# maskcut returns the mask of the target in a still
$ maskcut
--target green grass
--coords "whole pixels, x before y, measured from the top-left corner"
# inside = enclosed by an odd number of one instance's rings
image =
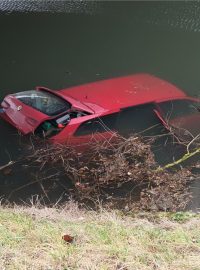
[[[17,269],[22,270],[28,269],[69,270],[73,269],[88,270],[98,269],[103,270],[113,269],[148,270],[187,270],[200,270],[200,215],[188,213],[164,213],[146,214],[140,213],[128,216],[116,211],[109,211],[103,210],[97,213],[93,211],[79,210],[76,204],[70,203],[65,208],[61,209],[50,208],[22,207],[17,206],[12,208],[4,207],[0,207],[0,269],[11,270]],[[65,233],[75,237],[73,244],[68,244],[61,238]]]

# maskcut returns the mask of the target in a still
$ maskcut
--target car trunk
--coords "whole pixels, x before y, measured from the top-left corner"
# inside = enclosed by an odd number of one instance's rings
[[[37,127],[43,122],[50,118],[46,115],[26,105],[20,101],[15,97],[11,95],[8,95],[3,101],[1,104],[1,108],[3,109],[1,113],[1,117],[8,121],[8,122],[16,128],[22,133],[26,135],[26,134],[34,132]]]

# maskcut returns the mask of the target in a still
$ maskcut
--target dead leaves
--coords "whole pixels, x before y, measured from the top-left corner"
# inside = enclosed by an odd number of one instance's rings
[[[66,234],[62,236],[62,238],[65,242],[69,244],[73,243],[74,239],[75,238],[67,234]]]
[[[118,199],[118,206],[123,208],[123,205],[131,205],[147,210],[170,210],[174,211],[185,207],[190,198],[187,185],[191,175],[189,170],[181,169],[174,171],[169,171],[165,170],[161,171],[157,170],[158,166],[154,160],[154,156],[151,150],[151,144],[140,137],[133,136],[127,139],[119,137],[117,143],[111,145],[105,144],[101,145],[96,142],[90,145],[90,148],[83,153],[81,155],[69,146],[60,145],[48,146],[37,150],[32,157],[35,161],[43,166],[44,162],[65,172],[68,178],[72,180],[74,188],[70,190],[73,197],[80,201],[86,198],[92,201],[99,201],[99,199],[112,202],[115,206]],[[113,194],[120,194],[120,199],[117,197]],[[132,202],[133,198],[137,198],[137,202]],[[137,196],[133,196],[137,189]],[[123,199],[124,203],[120,203]]]

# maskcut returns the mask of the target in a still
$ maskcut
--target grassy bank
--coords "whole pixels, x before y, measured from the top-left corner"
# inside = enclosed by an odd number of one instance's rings
[[[151,214],[143,213],[134,214],[129,213],[125,215],[119,212],[102,210],[98,213],[93,211],[79,210],[76,204],[70,203],[61,209],[51,208],[39,208],[35,206],[29,207],[0,207],[0,269],[12,270],[15,269],[43,269],[47,270],[82,269],[100,269],[104,270],[109,269],[160,270],[172,269],[181,270],[200,270],[200,215],[187,213],[178,213],[174,214],[160,213]],[[62,238],[66,233],[74,237],[73,243],[67,243]]]

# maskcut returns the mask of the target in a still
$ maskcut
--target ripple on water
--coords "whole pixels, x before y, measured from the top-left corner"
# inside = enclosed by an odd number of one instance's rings
[[[30,0],[23,1],[7,0],[1,0],[0,3],[0,12],[3,12],[8,14],[14,12],[41,12],[62,13],[82,13],[91,14],[96,13],[98,9],[99,11],[100,5],[100,3],[95,1],[87,1],[77,0],[79,1],[71,0],[66,1],[62,0],[44,0],[40,1]]]
[[[147,17],[148,15],[148,20],[151,24],[164,25],[168,25],[175,28],[179,28],[186,31],[190,31],[199,32],[200,30],[200,1],[194,1],[196,2],[188,1],[181,1],[179,2],[168,1],[164,2],[155,2],[157,3],[148,9]]]
[[[102,12],[110,14],[116,14],[121,15],[125,11],[126,15],[130,14],[133,19],[139,21],[149,24],[161,26],[169,26],[173,28],[177,28],[187,31],[200,32],[200,0],[196,1],[169,1],[141,2],[111,3],[113,2],[99,1],[67,0],[43,0],[39,1],[31,0],[22,1],[8,0],[0,0],[0,13],[2,12],[8,14],[15,12],[39,12],[62,13],[77,13],[94,14]],[[130,8],[126,9],[128,5]]]

